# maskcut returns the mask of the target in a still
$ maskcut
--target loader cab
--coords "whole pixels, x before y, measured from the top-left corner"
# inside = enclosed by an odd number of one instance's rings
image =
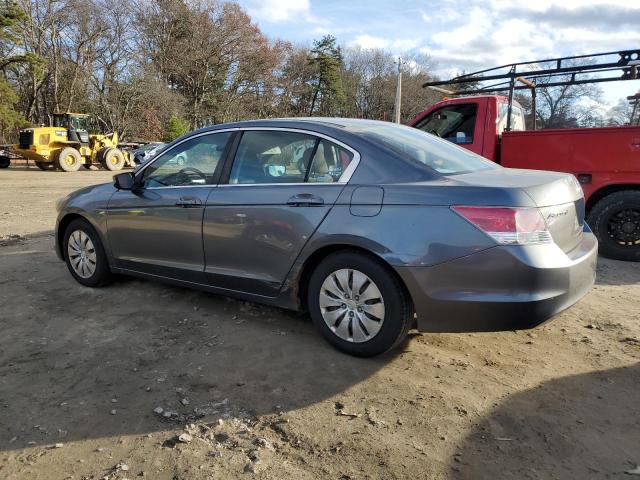
[[[83,145],[89,145],[88,122],[88,115],[72,113],[57,113],[53,115],[53,126],[56,127],[65,128],[68,132],[68,140],[72,142],[77,142]]]

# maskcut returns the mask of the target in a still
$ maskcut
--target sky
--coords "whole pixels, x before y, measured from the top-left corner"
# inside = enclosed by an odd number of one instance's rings
[[[363,48],[382,48],[396,55],[428,55],[435,72],[443,78],[448,78],[463,70],[470,72],[509,63],[612,51],[640,49],[640,0],[424,0],[238,0],[267,36],[310,45],[313,40],[332,33],[342,46],[359,46]],[[606,103],[613,105],[619,100],[640,90],[640,80],[620,82],[600,83]]]

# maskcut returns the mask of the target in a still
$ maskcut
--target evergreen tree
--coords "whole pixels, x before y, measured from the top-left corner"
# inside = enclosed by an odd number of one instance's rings
[[[182,118],[175,115],[171,115],[168,126],[166,130],[165,137],[165,141],[172,141],[177,138],[189,132],[189,126],[187,121]]]
[[[316,113],[323,115],[330,115],[338,113],[341,109],[345,101],[346,96],[342,82],[343,58],[341,48],[337,46],[335,37],[327,35],[320,40],[314,42],[314,47],[310,53],[309,62],[316,72],[313,82],[314,90],[313,98],[310,106],[309,115]]]

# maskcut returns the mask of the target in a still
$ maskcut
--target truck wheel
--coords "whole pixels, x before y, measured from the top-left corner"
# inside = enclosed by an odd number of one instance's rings
[[[592,229],[599,241],[599,250],[602,255],[615,259],[629,261],[640,261],[640,191],[624,190],[608,195],[596,203],[589,213],[587,219],[587,223]]]
[[[40,162],[38,161],[34,163],[36,164],[36,165],[39,169],[44,171],[49,170],[52,164],[49,162]]]
[[[120,170],[124,167],[125,161],[124,155],[119,149],[115,148],[110,148],[104,155],[103,163],[103,167],[111,171],[116,171]]]
[[[10,158],[7,156],[0,156],[0,168],[4,169],[9,167],[11,162]]]
[[[66,172],[74,172],[79,170],[82,163],[82,158],[79,152],[75,148],[71,147],[63,147],[58,153],[55,157],[54,163],[57,168]]]
[[[368,357],[380,354],[393,348],[403,341],[413,323],[413,310],[411,302],[401,283],[392,270],[372,256],[356,252],[345,251],[332,254],[324,259],[312,273],[309,284],[307,302],[313,322],[328,342],[343,352],[360,357]]]

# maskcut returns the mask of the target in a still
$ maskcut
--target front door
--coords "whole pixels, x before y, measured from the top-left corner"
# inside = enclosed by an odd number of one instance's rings
[[[176,145],[162,154],[137,174],[137,187],[130,191],[117,191],[109,202],[107,223],[110,244],[116,267],[149,274],[201,283],[205,283],[202,235],[202,223],[207,197],[215,187],[231,132],[222,132],[196,136]]]
[[[346,176],[345,171],[354,157],[354,152],[326,139],[295,131],[277,130],[248,130],[243,132],[232,167],[219,187],[213,190],[208,199],[204,217],[204,246],[208,281],[216,287],[274,297],[278,292],[297,256],[334,204],[343,188]]]

